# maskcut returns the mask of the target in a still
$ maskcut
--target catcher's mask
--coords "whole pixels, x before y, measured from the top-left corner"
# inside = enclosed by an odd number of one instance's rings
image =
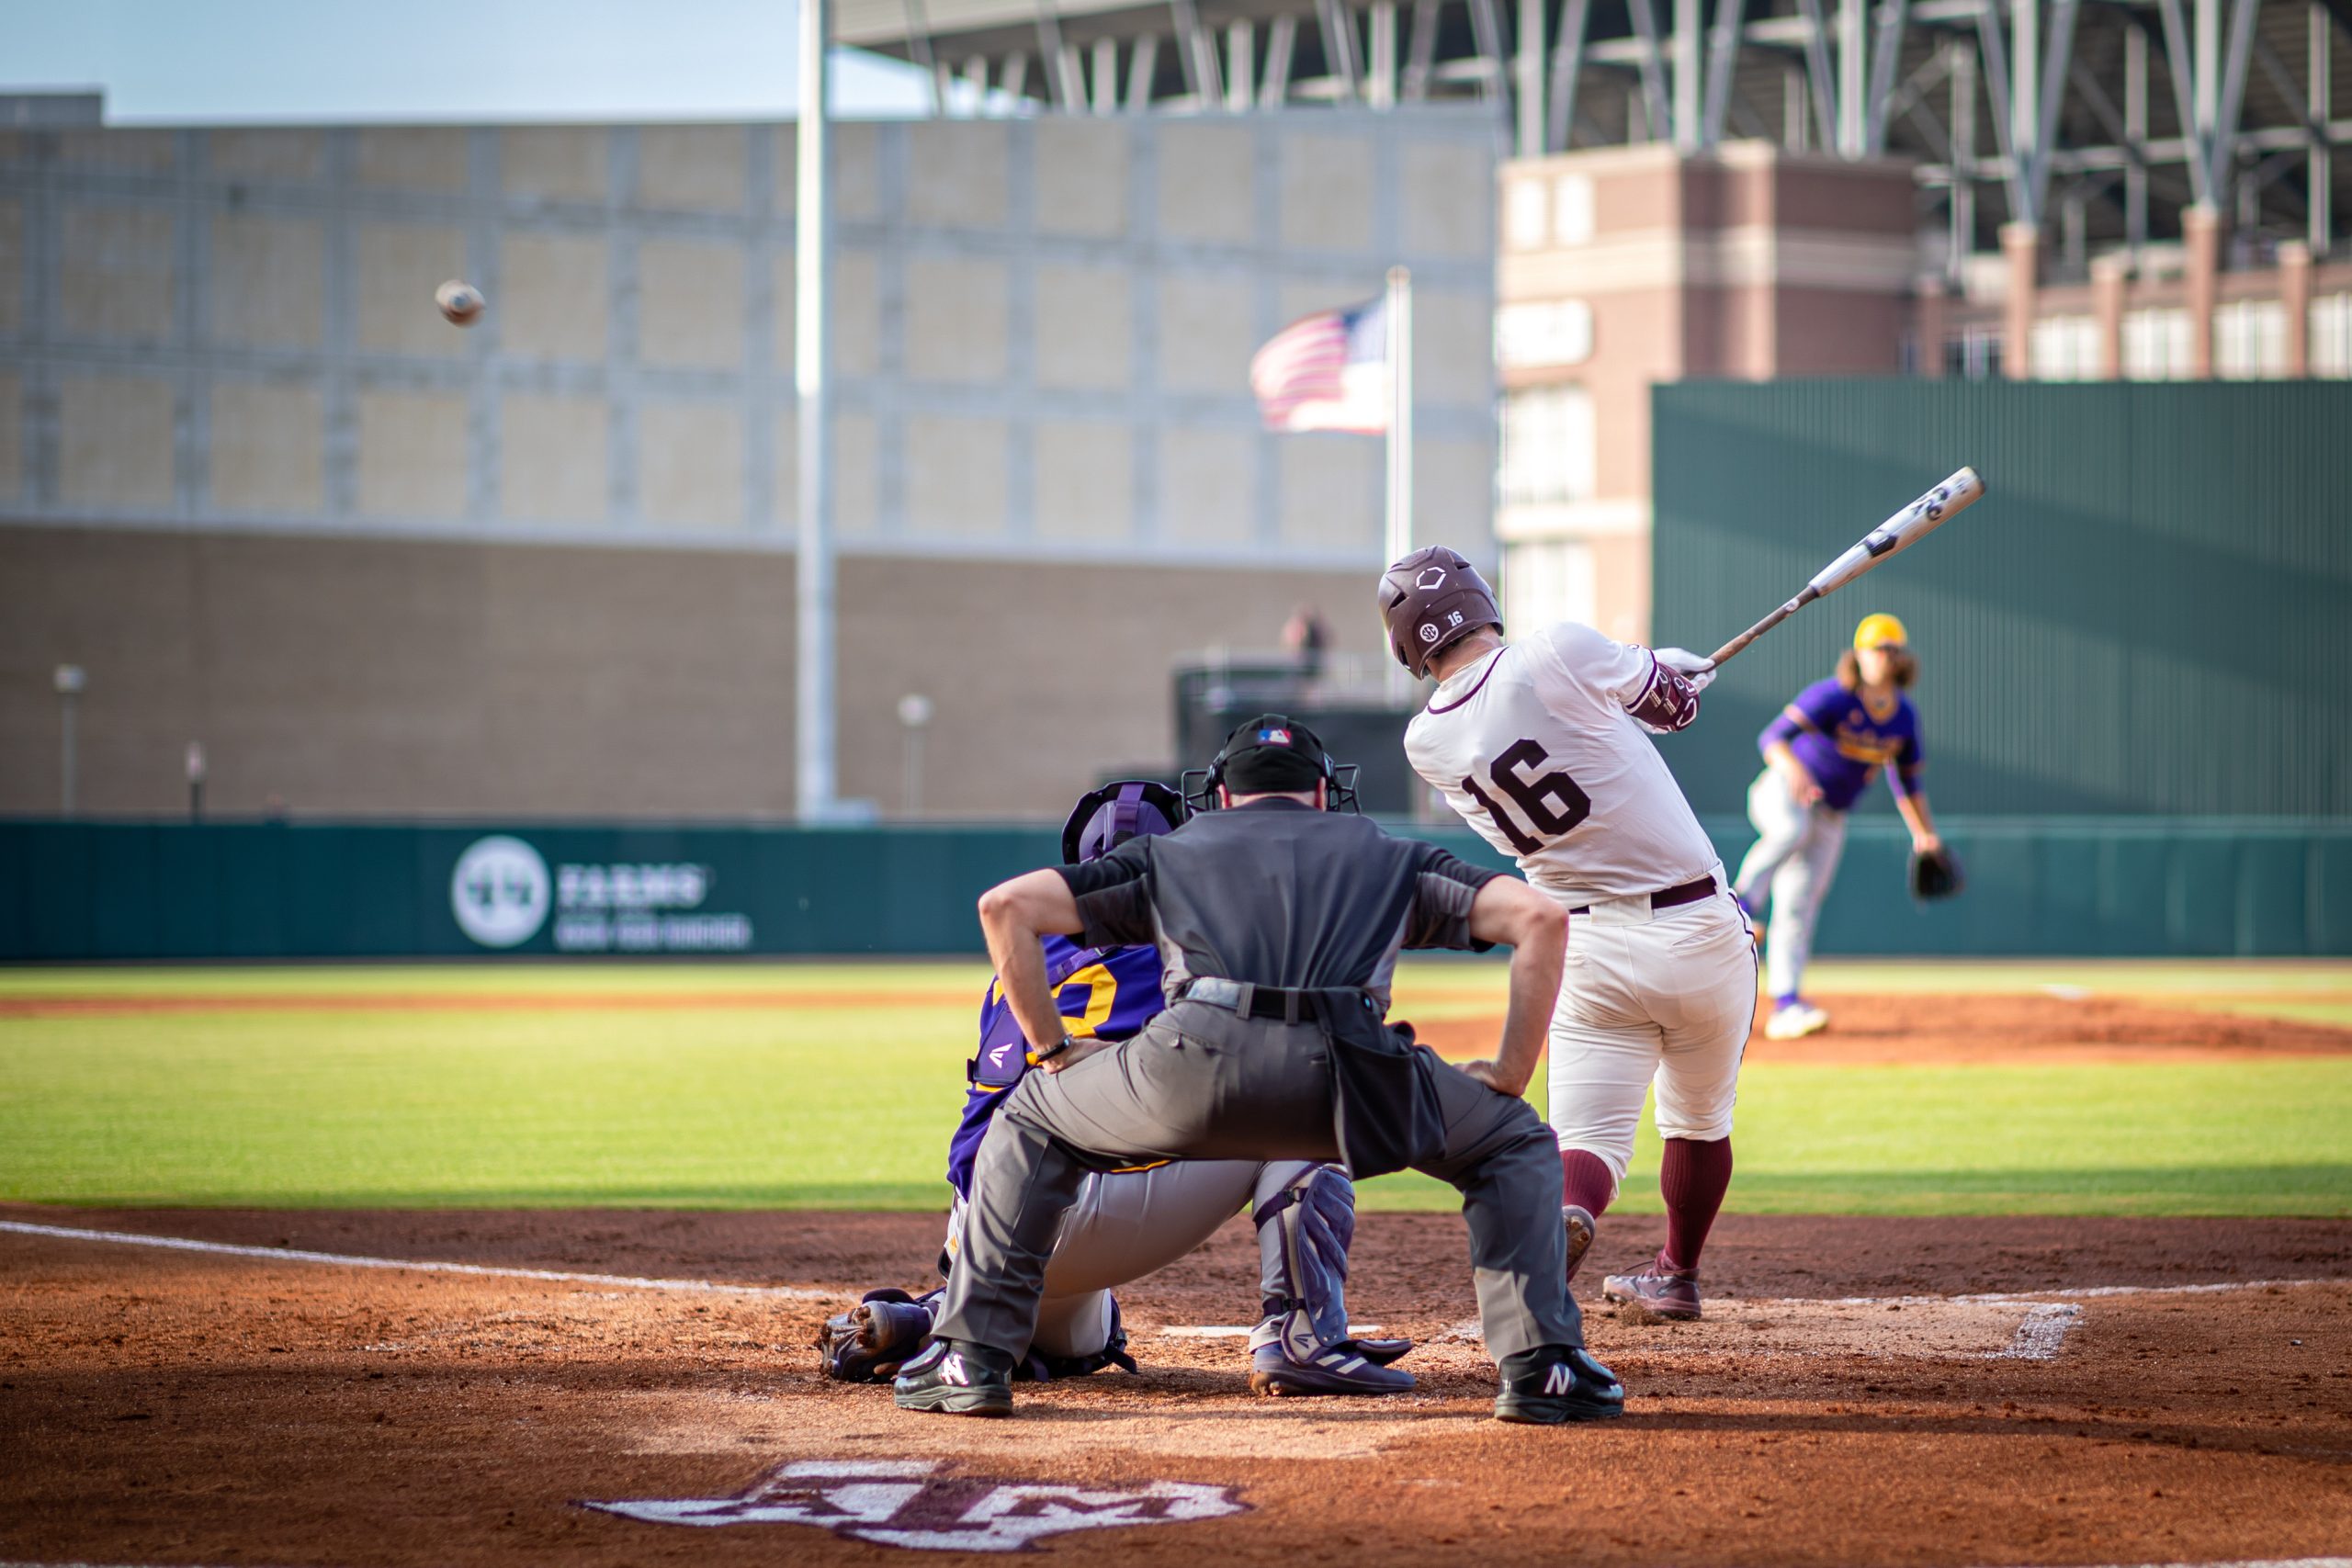
[[[1311,792],[1317,783],[1326,785],[1326,810],[1349,813],[1357,812],[1356,764],[1335,764],[1313,731],[1283,716],[1268,713],[1237,726],[1207,769],[1187,770],[1182,775],[1184,803],[1195,813],[1216,809],[1220,786],[1236,795]]]
[[[1437,653],[1483,626],[1502,627],[1502,615],[1490,587],[1466,558],[1444,547],[1429,547],[1412,553],[1390,567],[1379,585],[1378,599],[1394,655],[1416,678],[1427,675],[1430,661]]]
[[[1074,864],[1097,859],[1131,839],[1171,832],[1187,816],[1184,798],[1175,790],[1156,781],[1125,780],[1107,784],[1080,797],[1064,827],[1061,844],[1064,863]]]

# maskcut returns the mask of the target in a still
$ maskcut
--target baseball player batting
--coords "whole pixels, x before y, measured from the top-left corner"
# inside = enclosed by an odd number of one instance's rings
[[[1114,1364],[1134,1371],[1114,1290],[1187,1256],[1247,1203],[1252,1206],[1260,1240],[1263,1319],[1251,1335],[1252,1388],[1262,1394],[1387,1393],[1414,1388],[1414,1377],[1388,1365],[1411,1348],[1411,1340],[1350,1337],[1344,1292],[1354,1216],[1352,1181],[1338,1164],[1295,1159],[1162,1162],[1089,1175],[1063,1222],[1047,1265],[1035,1337],[1019,1371],[1035,1380],[1083,1375]],[[1047,980],[1072,1039],[1128,1040],[1164,1007],[1162,959],[1154,946],[1089,948],[1055,935],[1044,942]],[[954,1194],[940,1267],[944,1276],[961,1246],[977,1155],[999,1108],[1030,1066],[1021,1026],[992,979],[980,1013],[979,1053],[967,1064],[968,1095],[949,1148],[948,1178]],[[939,1291],[917,1299],[897,1289],[870,1292],[858,1308],[827,1321],[817,1340],[828,1374],[844,1382],[885,1382],[920,1348],[937,1314]],[[1083,796],[1064,829],[1063,861],[1073,865],[1096,860],[1129,839],[1170,832],[1186,815],[1178,792],[1148,781],[1121,781]]]
[[[1699,1317],[1698,1262],[1733,1169],[1730,1138],[1737,1077],[1758,998],[1754,939],[1711,845],[1667,765],[1644,733],[1679,731],[1692,723],[1712,671],[1700,655],[1619,643],[1583,625],[1563,622],[1508,644],[1493,591],[1462,555],[1431,547],[1393,565],[1378,594],[1394,654],[1410,671],[1440,683],[1405,736],[1409,762],[1485,840],[1515,859],[1529,882],[1568,908],[1572,937],[1549,1032],[1549,1111],[1563,1165],[1567,1272],[1572,1279],[1627,1170],[1645,1092],[1654,1083],[1668,1231],[1665,1248],[1639,1272],[1603,1280],[1607,1299],[1638,1302],[1664,1318]]]

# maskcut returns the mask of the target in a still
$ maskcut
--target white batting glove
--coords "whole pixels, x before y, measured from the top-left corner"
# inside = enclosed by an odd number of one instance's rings
[[[1669,647],[1652,649],[1654,656],[1660,663],[1690,682],[1695,690],[1703,691],[1715,677],[1716,671],[1709,660],[1686,649]]]

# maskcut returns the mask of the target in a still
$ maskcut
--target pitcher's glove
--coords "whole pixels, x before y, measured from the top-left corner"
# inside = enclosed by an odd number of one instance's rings
[[[826,1319],[814,1339],[824,1372],[832,1379],[851,1382],[889,1382],[901,1363],[914,1356],[931,1331],[933,1312],[928,1302],[919,1302],[901,1290],[888,1288],[868,1292],[858,1307]]]
[[[1908,864],[1908,885],[1913,897],[1924,900],[1934,900],[1955,895],[1965,886],[1964,874],[1959,862],[1949,849],[1939,848],[1929,852],[1913,851]]]

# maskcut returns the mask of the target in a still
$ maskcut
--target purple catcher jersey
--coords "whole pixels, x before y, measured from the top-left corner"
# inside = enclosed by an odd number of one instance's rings
[[[1072,1037],[1120,1041],[1135,1035],[1163,1007],[1161,962],[1157,949],[1147,946],[1081,948],[1059,934],[1043,937],[1047,979]],[[968,1093],[960,1122],[951,1140],[947,1178],[958,1195],[968,1197],[974,1160],[989,1122],[1007,1091],[1027,1071],[1026,1043],[1020,1025],[993,979],[981,1008],[979,1053],[967,1065]]]
[[[1890,787],[1904,796],[1914,792],[1923,762],[1917,712],[1907,696],[1897,691],[1891,709],[1874,715],[1860,696],[1831,677],[1806,687],[1759,736],[1759,750],[1777,740],[1788,742],[1797,759],[1823,788],[1823,804],[1835,810],[1849,810],[1881,767],[1891,766]]]

